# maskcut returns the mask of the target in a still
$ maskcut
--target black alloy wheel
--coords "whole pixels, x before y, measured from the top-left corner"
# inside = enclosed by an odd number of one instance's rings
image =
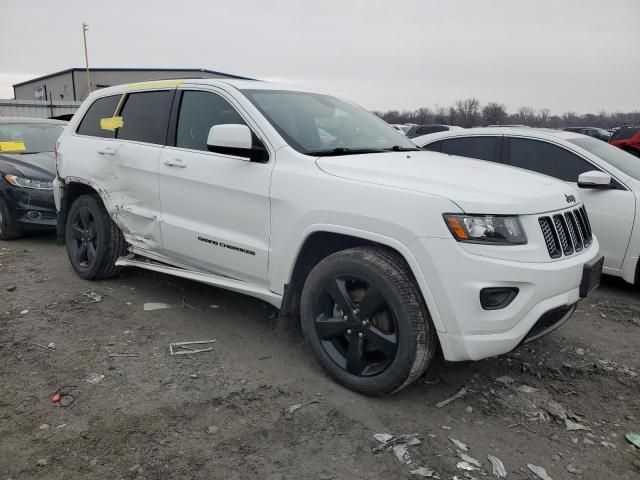
[[[127,245],[121,232],[109,215],[98,195],[81,195],[73,201],[67,215],[65,230],[65,236],[68,256],[72,267],[80,277],[89,280],[97,280],[115,277],[122,269],[115,265],[118,258],[126,255]]]
[[[428,310],[416,281],[408,265],[398,253],[377,245],[350,248],[330,254],[313,267],[305,281],[301,297],[301,324],[306,344],[324,370],[336,381],[347,388],[367,395],[380,396],[396,392],[419,378],[430,365],[438,348],[436,335]]]
[[[71,237],[69,241],[70,250],[78,265],[84,268],[90,268],[96,258],[97,250],[97,242],[96,221],[89,208],[83,206],[79,208],[74,212],[74,216],[70,219],[71,223]]]
[[[314,310],[315,328],[322,346],[329,357],[340,367],[357,376],[371,376],[379,374],[391,364],[397,353],[399,337],[397,320],[381,292],[365,280],[355,275],[341,275],[326,279],[320,293]]]

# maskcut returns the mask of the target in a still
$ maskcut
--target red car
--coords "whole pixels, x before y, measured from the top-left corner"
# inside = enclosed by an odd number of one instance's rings
[[[622,127],[613,133],[609,141],[609,143],[622,149],[636,156],[640,157],[640,127]]]

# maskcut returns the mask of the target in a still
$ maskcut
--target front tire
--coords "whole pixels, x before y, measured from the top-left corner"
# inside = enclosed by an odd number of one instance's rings
[[[68,213],[65,232],[67,250],[70,262],[73,268],[81,278],[89,280],[97,280],[110,278],[115,276],[120,272],[120,268],[115,266],[116,259],[126,254],[126,243],[119,228],[113,222],[98,195],[82,195],[74,201]]]
[[[11,240],[17,238],[21,236],[21,232],[11,221],[11,217],[7,206],[4,200],[0,197],[0,240]]]
[[[337,252],[325,258],[312,269],[304,285],[301,301],[301,322],[306,343],[320,364],[335,381],[352,390],[368,395],[379,396],[395,392],[410,384],[422,375],[433,360],[437,347],[437,340],[427,307],[406,263],[398,254],[380,247],[360,247]]]

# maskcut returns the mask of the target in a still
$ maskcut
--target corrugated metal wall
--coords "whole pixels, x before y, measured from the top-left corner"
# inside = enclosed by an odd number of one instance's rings
[[[73,114],[80,106],[82,102],[64,101],[56,101],[50,102],[46,101],[13,99],[15,100],[0,100],[0,117],[21,117],[48,118],[58,116],[64,114]]]

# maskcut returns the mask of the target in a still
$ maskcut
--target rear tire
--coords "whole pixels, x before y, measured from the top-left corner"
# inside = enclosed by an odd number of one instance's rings
[[[4,200],[0,197],[0,240],[11,240],[20,237],[22,233],[19,228],[18,228],[12,223],[8,208]]]
[[[116,267],[115,263],[118,258],[126,254],[127,246],[122,233],[110,217],[98,195],[82,195],[75,200],[68,212],[65,229],[66,244],[69,259],[73,268],[80,277],[89,280],[99,280],[114,277],[121,271],[121,267]]]
[[[301,317],[303,333],[307,345],[321,365],[334,380],[350,389],[367,395],[380,396],[396,392],[419,378],[431,364],[437,350],[437,338],[428,310],[414,278],[404,260],[397,254],[381,247],[358,247],[334,253],[318,263],[310,273],[303,288],[301,302]]]

